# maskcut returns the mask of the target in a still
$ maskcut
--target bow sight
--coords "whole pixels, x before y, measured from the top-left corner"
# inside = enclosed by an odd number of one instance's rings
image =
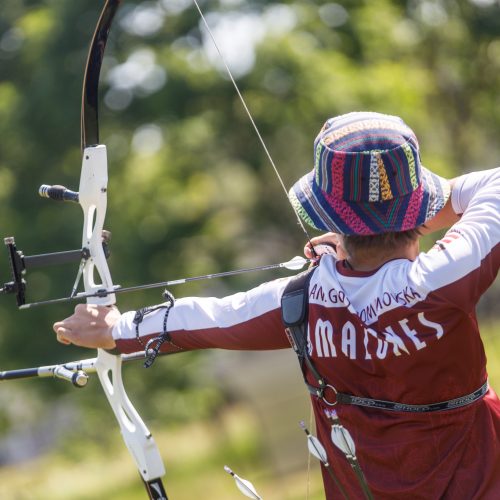
[[[25,276],[28,269],[42,267],[64,264],[72,262],[80,262],[79,270],[69,298],[75,298],[77,293],[77,289],[82,275],[82,271],[87,260],[92,256],[89,248],[85,247],[81,249],[33,255],[29,256],[24,254],[22,250],[18,250],[13,236],[4,238],[4,242],[7,248],[12,280],[4,284],[0,291],[0,293],[9,294],[15,294],[18,308],[27,308],[34,304],[38,305],[53,302],[53,300],[42,301],[31,304],[26,302],[26,293],[27,285]],[[39,190],[40,196],[58,201],[67,201],[78,202],[79,198],[79,194],[62,186],[56,185],[54,186],[42,185]],[[102,245],[106,259],[110,256],[109,245],[111,235],[110,231],[102,230]]]

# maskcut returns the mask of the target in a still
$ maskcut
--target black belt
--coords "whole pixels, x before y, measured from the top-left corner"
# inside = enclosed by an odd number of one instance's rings
[[[336,395],[336,402],[342,404],[347,404],[393,411],[408,412],[429,412],[449,410],[466,406],[482,398],[488,390],[488,380],[479,389],[467,395],[443,402],[420,405],[416,405],[380,400],[360,397],[338,392]]]

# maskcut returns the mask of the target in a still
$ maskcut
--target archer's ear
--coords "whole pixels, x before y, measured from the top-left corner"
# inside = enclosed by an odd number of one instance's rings
[[[344,240],[344,236],[340,234],[336,234],[337,240],[336,251],[338,259],[339,260],[343,260],[348,259],[349,255],[346,249]]]

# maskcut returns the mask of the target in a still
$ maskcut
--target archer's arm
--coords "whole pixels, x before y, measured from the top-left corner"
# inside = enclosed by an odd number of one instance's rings
[[[460,214],[460,218],[428,252],[420,254],[415,263],[415,282],[422,285],[422,294],[431,292],[440,300],[451,304],[461,310],[469,312],[473,311],[477,302],[486,289],[493,283],[500,267],[500,168],[485,171],[475,172],[458,177],[455,181],[450,203],[455,214]],[[449,286],[454,287],[451,293]]]
[[[223,298],[205,297],[189,297],[177,299],[168,314],[167,329],[170,338],[162,346],[162,352],[215,348],[237,350],[259,350],[280,349],[290,347],[281,319],[281,296],[289,279],[280,279],[266,283],[246,292],[237,293]],[[165,309],[158,309],[146,315],[138,326],[134,323],[135,311],[124,313],[113,329],[113,336],[119,350],[124,353],[142,350],[148,341],[162,333],[165,314]]]
[[[290,345],[282,325],[280,304],[282,293],[289,279],[281,279],[265,283],[254,289],[222,298],[209,298],[190,297],[178,299],[168,313],[167,326],[169,340],[162,345],[162,352],[215,348],[239,350],[262,350],[288,348]],[[150,339],[162,334],[166,308],[159,308],[145,315],[139,324],[133,323],[137,312],[131,311],[120,315],[116,309],[89,305],[79,305],[72,316],[54,324],[54,329],[60,342],[93,348],[98,347],[109,349],[116,347],[123,353],[142,351]]]

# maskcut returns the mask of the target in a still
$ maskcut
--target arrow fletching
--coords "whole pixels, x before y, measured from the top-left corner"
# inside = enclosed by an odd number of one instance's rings
[[[327,454],[325,449],[317,437],[311,434],[305,425],[305,424],[302,420],[300,423],[301,428],[303,429],[307,436],[307,443],[309,452],[316,458],[321,461],[324,465],[328,465],[328,461]]]
[[[225,464],[224,470],[233,477],[238,488],[244,495],[255,500],[262,500],[262,498],[257,492],[255,488],[252,483],[246,480],[241,478],[235,473]]]
[[[303,268],[306,264],[310,262],[309,260],[299,256],[295,256],[290,260],[286,262],[280,264],[280,267],[283,267],[287,269],[294,270],[299,270]]]
[[[325,449],[317,437],[309,434],[308,438],[308,448],[311,454],[319,460],[324,464],[328,464],[327,457]]]
[[[332,441],[336,447],[340,449],[348,458],[354,458],[356,455],[356,451],[354,442],[349,432],[346,428],[341,425],[336,424],[332,426],[331,437]]]

